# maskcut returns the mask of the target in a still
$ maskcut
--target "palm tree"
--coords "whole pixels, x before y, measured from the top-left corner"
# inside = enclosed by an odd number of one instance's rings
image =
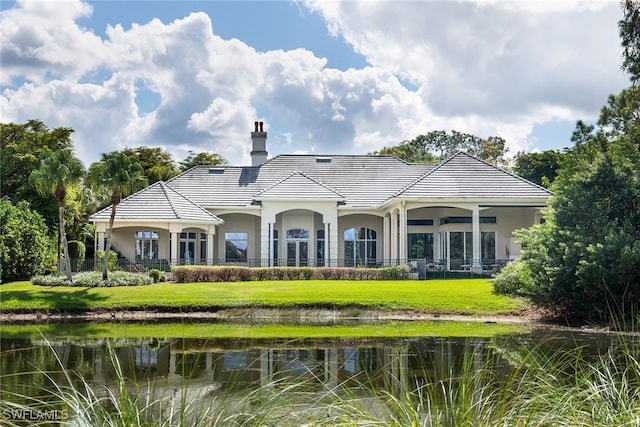
[[[29,178],[34,184],[38,193],[42,195],[53,194],[57,200],[58,206],[59,229],[60,237],[63,247],[63,253],[68,281],[72,282],[71,267],[66,236],[64,215],[67,187],[79,184],[85,173],[84,165],[79,159],[75,157],[71,149],[66,148],[58,150],[45,152],[39,168],[31,172]]]
[[[146,185],[146,181],[143,176],[143,171],[137,160],[130,157],[122,152],[115,151],[107,154],[103,153],[100,161],[92,164],[89,169],[88,173],[88,177],[91,184],[98,189],[106,189],[111,192],[111,210],[106,245],[102,279],[108,280],[108,257],[111,245],[113,226],[115,219],[117,205],[121,202],[124,194],[134,191],[141,186]]]

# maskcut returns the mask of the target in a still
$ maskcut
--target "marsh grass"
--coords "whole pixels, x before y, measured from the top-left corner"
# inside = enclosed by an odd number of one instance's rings
[[[492,348],[479,358],[482,349],[471,343],[459,361],[453,363],[444,350],[424,366],[408,367],[393,360],[384,379],[365,375],[334,382],[324,380],[312,372],[302,380],[291,381],[284,376],[271,375],[258,387],[247,393],[241,393],[233,389],[192,389],[184,382],[176,388],[161,387],[153,380],[138,380],[126,377],[115,353],[110,352],[115,374],[113,383],[109,387],[92,385],[71,371],[61,369],[61,375],[48,373],[50,386],[46,391],[54,396],[54,403],[47,403],[41,398],[3,395],[0,410],[53,406],[68,411],[72,426],[299,426],[577,426],[640,426],[640,364],[637,337],[621,336],[616,347],[596,358],[586,358],[580,350],[545,353],[540,346],[520,350],[512,360],[513,365],[507,374],[496,371],[494,364],[501,350]],[[4,426],[22,425],[4,418]],[[182,379],[189,376],[182,366]]]

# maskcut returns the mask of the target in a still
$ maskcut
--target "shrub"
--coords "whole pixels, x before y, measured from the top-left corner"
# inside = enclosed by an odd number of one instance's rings
[[[408,279],[409,268],[403,265],[380,268],[361,268],[305,267],[276,267],[250,268],[242,266],[177,266],[172,269],[173,275],[176,282],[225,282],[279,280],[401,280]]]
[[[156,283],[160,281],[164,282],[165,278],[164,273],[157,269],[150,269],[148,273],[149,277],[152,278],[154,283]]]
[[[23,201],[18,202],[15,206],[5,199],[0,199],[0,281],[4,282],[18,280],[24,280],[35,274],[43,273],[47,267],[54,263],[55,257],[55,249],[54,244],[48,233],[48,229],[42,216],[36,212],[31,210],[29,203]]]
[[[114,250],[109,251],[109,256],[108,263],[107,267],[109,271],[114,271],[118,269],[118,255]],[[96,251],[96,262],[95,267],[96,271],[102,271],[104,257],[105,251]]]
[[[150,276],[143,274],[128,273],[123,271],[116,271],[109,275],[108,281],[102,281],[102,276],[100,272],[84,272],[73,274],[73,283],[69,282],[65,275],[38,275],[33,277],[31,281],[34,285],[47,286],[64,286],[87,287],[104,287],[133,286],[148,285],[154,282]]]
[[[518,296],[526,296],[530,294],[530,281],[531,281],[526,264],[521,261],[517,260],[506,265],[495,278],[492,279],[495,294],[500,294]]]

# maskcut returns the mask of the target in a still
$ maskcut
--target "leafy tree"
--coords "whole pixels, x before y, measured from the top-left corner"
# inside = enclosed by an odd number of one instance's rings
[[[373,154],[376,155],[390,155],[411,163],[434,163],[438,161],[435,156],[425,149],[425,147],[419,140],[415,139],[410,141],[403,141],[400,145],[391,147],[385,147]]]
[[[142,146],[132,149],[128,148],[123,150],[123,153],[135,159],[141,166],[143,173],[149,184],[152,184],[159,181],[165,181],[171,179],[179,173],[171,154],[160,147],[151,147]]]
[[[56,202],[52,194],[42,195],[37,191],[33,183],[28,179],[31,172],[38,168],[45,152],[72,148],[71,136],[73,129],[65,127],[50,129],[40,120],[30,120],[23,124],[7,123],[0,124],[0,146],[2,155],[0,157],[0,179],[3,195],[15,202],[22,200],[28,201],[33,209],[39,212],[45,219],[48,226],[54,228],[58,222],[58,213],[56,207]]]
[[[107,154],[103,153],[100,161],[92,164],[89,169],[88,174],[89,182],[96,188],[100,190],[104,189],[110,192],[111,213],[109,222],[106,246],[107,252],[110,248],[117,206],[121,201],[124,195],[135,190],[140,187],[146,185],[146,181],[143,175],[143,171],[138,161],[122,152],[115,151]],[[108,267],[106,261],[103,264],[103,280],[108,280]]]
[[[59,234],[63,249],[66,267],[67,279],[72,283],[71,267],[65,228],[64,212],[65,208],[65,200],[67,192],[67,187],[78,184],[84,176],[85,172],[83,164],[79,159],[75,157],[71,149],[59,149],[61,150],[50,152],[46,152],[39,168],[31,172],[29,179],[33,182],[38,193],[43,194],[54,194],[58,206]]]
[[[530,181],[547,188],[553,183],[562,164],[562,160],[566,155],[560,151],[554,150],[549,150],[539,153],[518,153],[512,170],[516,174]]]
[[[44,220],[40,214],[30,208],[29,203],[23,200],[14,205],[4,197],[0,202],[0,278],[2,282],[18,280],[26,280],[36,274],[41,273],[54,261],[54,245]]]
[[[619,23],[621,39],[621,43],[624,51],[622,69],[629,73],[631,81],[635,84],[640,77],[640,6],[637,0],[623,0],[621,3],[624,17]]]
[[[552,187],[555,194],[545,217],[545,223],[519,233],[524,247],[523,260],[531,297],[542,304],[561,308],[571,315],[600,320],[637,313],[640,296],[640,172],[640,91],[633,85],[617,95],[610,96],[607,105],[602,109],[597,128],[579,122],[572,138],[577,145],[567,151],[567,156]],[[637,81],[638,65],[638,2],[624,1],[625,18],[620,25],[625,55],[622,67],[629,71],[633,82]]]
[[[432,163],[446,159],[459,151],[464,151],[481,159],[497,166],[502,166],[507,164],[506,154],[508,150],[505,145],[506,141],[502,138],[493,136],[486,139],[453,130],[450,135],[442,129],[418,136],[412,140],[402,142],[399,146],[385,147],[371,154],[376,155],[393,155],[410,163]]]
[[[205,152],[195,153],[193,151],[189,151],[187,157],[181,162],[179,164],[180,171],[184,172],[185,171],[195,166],[202,165],[226,165],[229,163],[222,157],[216,153]]]

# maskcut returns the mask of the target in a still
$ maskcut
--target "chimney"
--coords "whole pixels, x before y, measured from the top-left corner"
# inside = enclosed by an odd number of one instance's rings
[[[252,162],[252,166],[259,166],[267,161],[268,153],[266,150],[266,145],[267,133],[263,129],[263,122],[256,121],[254,124],[254,130],[251,134],[252,142],[252,150],[250,154]]]

